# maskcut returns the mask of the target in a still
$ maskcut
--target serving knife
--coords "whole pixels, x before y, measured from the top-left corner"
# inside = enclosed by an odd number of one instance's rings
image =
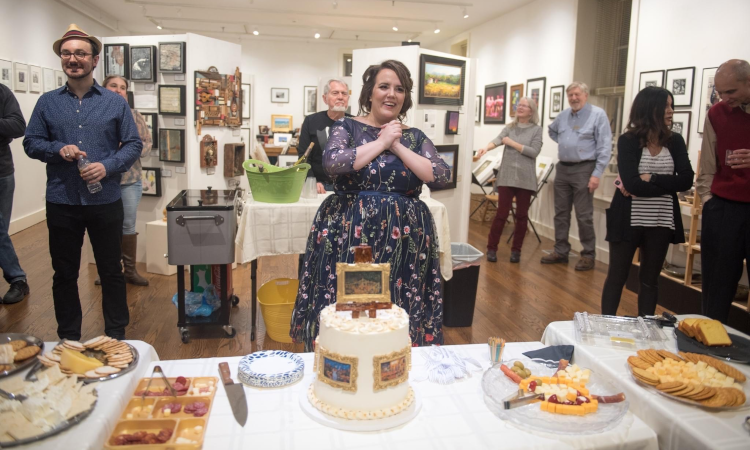
[[[219,372],[226,391],[228,400],[235,418],[239,425],[244,427],[246,423],[248,414],[248,409],[246,395],[242,384],[235,384],[231,378],[229,366],[226,362],[219,363]]]
[[[517,393],[503,401],[503,408],[507,410],[527,405],[538,399],[544,400],[545,396],[544,394],[534,394],[526,396],[523,395],[523,391],[519,389],[518,393]]]

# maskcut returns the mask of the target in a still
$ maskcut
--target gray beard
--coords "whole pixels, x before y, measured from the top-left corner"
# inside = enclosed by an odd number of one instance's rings
[[[338,112],[346,112],[347,108],[346,106],[335,106],[331,108],[331,111]]]

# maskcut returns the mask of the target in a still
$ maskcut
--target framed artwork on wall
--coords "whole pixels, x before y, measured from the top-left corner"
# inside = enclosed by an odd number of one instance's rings
[[[251,103],[250,104],[251,96],[251,84],[242,84],[242,90],[241,88],[242,96],[242,119],[250,119]]]
[[[29,67],[29,77],[30,83],[29,92],[34,93],[42,93],[42,71],[41,67],[33,65]]]
[[[664,70],[658,70],[654,71],[642,72],[641,71],[639,81],[639,91],[649,86],[663,87],[664,79]]]
[[[484,124],[505,124],[505,114],[507,83],[504,82],[485,86],[484,113]]]
[[[459,106],[463,105],[464,101],[466,61],[430,55],[421,54],[420,62],[419,104],[429,104]]]
[[[303,114],[306,116],[313,114],[317,112],[317,86],[304,86],[304,99]]]
[[[66,82],[67,78],[63,71],[54,70],[55,78],[55,80],[56,88],[63,87]]]
[[[673,115],[671,131],[674,133],[680,134],[684,139],[687,148],[689,145],[689,139],[691,116],[691,111],[675,111]]]
[[[292,166],[296,163],[298,159],[298,155],[279,155],[277,158],[277,163],[278,167],[284,168]]]
[[[526,92],[526,96],[535,101],[537,105],[540,121],[539,126],[543,125],[544,120],[546,85],[546,77],[541,77],[527,80]],[[514,105],[514,112],[517,105],[517,101]]]
[[[699,133],[703,133],[706,118],[708,110],[714,105],[720,101],[720,98],[714,87],[714,78],[718,67],[711,68],[704,68],[702,74],[702,79],[700,103],[698,130]]]
[[[437,145],[436,148],[438,154],[446,163],[450,169],[450,176],[449,180],[451,184],[441,189],[431,189],[434,190],[455,189],[457,185],[457,167],[459,159],[459,145]]]
[[[521,84],[511,86],[510,91],[510,100],[509,113],[510,117],[515,117],[517,105],[520,100],[520,98],[524,96],[523,91],[524,93],[524,86],[525,85]]]
[[[289,103],[289,88],[271,88],[271,103]]]
[[[494,170],[498,168],[502,161],[502,153],[497,152],[493,153],[487,153],[481,158],[477,165],[472,171],[473,175],[480,184],[480,185],[486,183],[494,174]]]
[[[140,113],[144,118],[146,122],[147,127],[151,135],[152,141],[152,149],[158,149],[159,138],[158,129],[158,113]]]
[[[237,66],[233,74],[220,74],[215,67],[211,66],[205,71],[195,71],[195,115],[194,119],[198,127],[204,126],[219,126],[238,127],[242,125],[242,91],[241,74]]]
[[[162,128],[158,130],[159,134],[159,160],[167,162],[177,162],[181,163],[185,162],[185,130],[181,129],[166,129]]]
[[[149,167],[142,167],[141,175],[142,189],[142,195],[147,196],[162,197],[161,180],[161,168]]]
[[[274,133],[273,137],[274,139],[274,145],[277,146],[283,146],[288,145],[291,143],[292,137],[292,133]]]
[[[13,81],[14,77],[13,68],[13,63],[8,60],[0,60],[0,82],[12,90],[13,88]]]
[[[29,81],[29,69],[28,65],[16,62],[14,65],[14,91],[27,92],[28,88]]]
[[[549,118],[554,119],[562,112],[564,108],[565,90],[565,86],[562,85],[558,86],[554,86],[550,88],[550,103]]]
[[[130,59],[129,44],[106,44],[103,46],[104,60],[104,76],[117,75],[125,78],[126,79],[130,79]]]
[[[159,71],[163,73],[185,73],[185,42],[161,42],[159,45]]]
[[[292,132],[293,128],[293,115],[272,115],[271,118],[272,125],[271,126],[271,131],[275,133],[279,132],[282,133],[288,133]]]
[[[474,119],[475,123],[481,123],[481,114],[482,96],[477,94],[476,98],[474,112]]]
[[[132,46],[130,49],[130,80],[134,82],[156,82],[156,62],[155,58],[156,48],[155,46]]]
[[[459,111],[446,111],[445,128],[445,135],[457,135],[458,133]]]
[[[55,74],[53,69],[43,68],[43,76],[44,92],[48,92],[52,90],[56,89],[55,78]]]
[[[128,106],[132,109],[134,109],[134,92],[132,91],[127,91],[127,98]]]
[[[186,113],[185,99],[186,95],[186,87],[183,85],[158,85],[158,110],[159,114],[168,115],[184,116]]]
[[[665,88],[674,94],[674,107],[687,107],[692,106],[692,100],[694,77],[695,67],[688,67],[684,68],[672,69],[666,71],[666,83]]]

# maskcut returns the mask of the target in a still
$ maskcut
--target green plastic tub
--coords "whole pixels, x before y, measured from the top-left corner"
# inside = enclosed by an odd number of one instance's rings
[[[298,201],[309,170],[311,166],[305,163],[290,167],[282,168],[257,160],[250,159],[243,162],[243,166],[247,176],[252,196],[254,200],[267,203],[293,203]],[[262,173],[258,167],[263,167]]]

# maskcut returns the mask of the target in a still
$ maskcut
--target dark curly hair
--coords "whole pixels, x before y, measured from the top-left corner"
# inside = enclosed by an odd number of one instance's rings
[[[368,114],[372,105],[371,98],[375,85],[377,74],[384,69],[389,69],[395,72],[405,91],[405,95],[403,104],[398,116],[399,121],[403,121],[408,111],[412,106],[412,101],[411,96],[413,85],[410,72],[404,64],[396,60],[387,60],[378,65],[371,65],[362,76],[363,86],[359,99],[359,115]]]
[[[655,139],[658,145],[664,146],[671,137],[672,133],[670,128],[665,124],[664,119],[668,98],[672,98],[672,105],[674,101],[672,93],[662,87],[649,86],[640,91],[634,100],[630,113],[629,122],[625,132],[636,137],[642,147],[646,147],[651,140]]]

